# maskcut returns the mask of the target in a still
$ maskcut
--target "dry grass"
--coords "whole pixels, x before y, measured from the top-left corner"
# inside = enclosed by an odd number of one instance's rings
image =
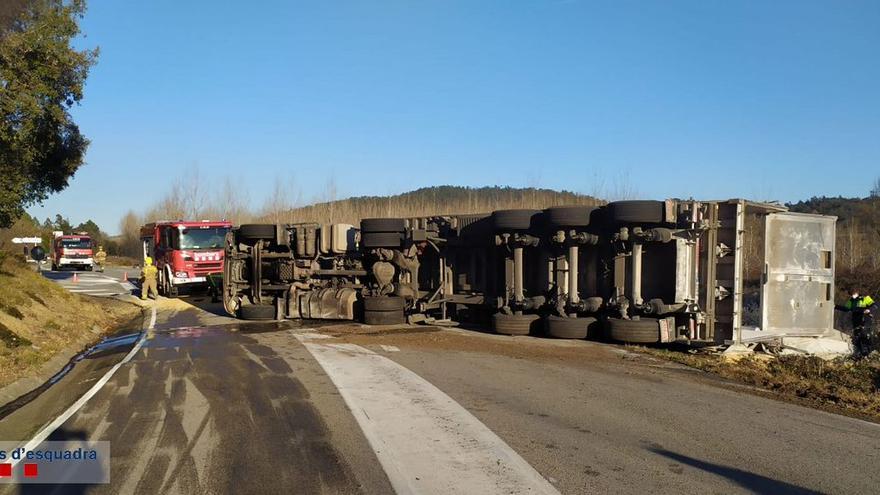
[[[0,266],[0,386],[4,386],[20,378],[36,372],[41,365],[63,350],[84,348],[97,340],[108,330],[139,315],[141,309],[134,305],[113,300],[96,301],[70,293],[37,273],[18,259],[8,257]]]
[[[880,422],[880,355],[874,353],[870,358],[857,361],[847,358],[825,361],[817,357],[796,355],[773,357],[765,355],[747,356],[737,361],[728,360],[719,355],[695,354],[659,349],[641,349],[647,353],[715,374],[724,378],[740,382],[767,390],[786,398],[821,408],[869,419]]]

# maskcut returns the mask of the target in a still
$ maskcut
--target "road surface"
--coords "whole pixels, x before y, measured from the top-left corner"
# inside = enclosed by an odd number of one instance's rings
[[[472,330],[413,327],[379,328],[348,324],[242,323],[229,318],[205,297],[187,297],[156,302],[156,319],[141,341],[137,333],[85,359],[56,384],[0,420],[0,439],[28,441],[45,429],[138,344],[139,348],[84,405],[63,422],[50,438],[85,438],[112,442],[111,484],[86,487],[86,493],[392,493],[396,492],[451,493],[875,493],[880,479],[880,426],[750,394],[741,387],[683,367],[625,351],[623,347],[587,342],[496,336]],[[150,327],[152,305],[145,313],[144,327]]]

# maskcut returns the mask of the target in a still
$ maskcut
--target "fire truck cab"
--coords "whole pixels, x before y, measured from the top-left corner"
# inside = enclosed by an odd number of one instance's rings
[[[71,267],[77,270],[84,269],[90,271],[93,269],[93,244],[89,234],[62,235],[59,231],[52,242],[52,266],[53,270],[61,270],[68,267]]]
[[[144,256],[151,256],[158,270],[158,290],[162,296],[176,296],[180,286],[192,287],[209,285],[209,277],[223,273],[224,244],[226,233],[232,226],[230,222],[222,221],[162,221],[144,225],[141,229]]]

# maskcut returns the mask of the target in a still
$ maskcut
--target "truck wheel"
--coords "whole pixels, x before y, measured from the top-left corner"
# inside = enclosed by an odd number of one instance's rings
[[[397,248],[401,247],[403,239],[402,233],[398,232],[369,232],[361,234],[361,246],[369,248]]]
[[[397,325],[406,323],[406,318],[403,310],[389,311],[368,311],[364,310],[364,323],[368,325]]]
[[[556,338],[573,339],[583,339],[587,338],[590,328],[598,322],[595,317],[585,317],[565,318],[554,315],[550,315],[545,321],[545,326],[548,335]]]
[[[526,209],[513,209],[509,210],[499,210],[492,213],[494,229],[501,231],[512,230],[526,230],[530,228],[532,223],[532,218],[540,212],[538,210]]]
[[[239,318],[245,320],[274,320],[276,316],[276,309],[274,305],[244,305],[239,308],[238,315]]]
[[[638,320],[630,320],[615,318],[607,320],[608,337],[612,340],[627,343],[641,343],[648,344],[660,342],[660,333],[659,320],[652,318],[642,318]]]
[[[405,299],[397,296],[381,296],[379,297],[364,297],[363,301],[364,307],[364,311],[369,312],[378,311],[403,311],[405,307]]]
[[[245,224],[240,226],[237,232],[238,238],[244,240],[275,240],[275,225],[269,224]]]
[[[513,315],[509,315],[502,313],[495,313],[492,317],[493,328],[496,333],[507,335],[527,335],[536,331],[540,324],[540,320],[539,316],[535,314]]]
[[[405,220],[400,218],[367,218],[360,221],[360,229],[361,233],[374,232],[405,232],[406,228]]]
[[[552,225],[567,227],[584,227],[589,226],[592,212],[597,208],[588,206],[560,206],[546,209],[545,212],[547,221]]]
[[[663,223],[665,215],[665,202],[661,201],[645,200],[631,200],[627,201],[618,201],[609,203],[606,207],[607,218],[612,222],[623,223]]]

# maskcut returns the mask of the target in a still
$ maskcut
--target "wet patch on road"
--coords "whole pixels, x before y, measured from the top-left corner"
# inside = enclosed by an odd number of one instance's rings
[[[278,330],[276,323],[185,328],[156,332],[146,340],[143,350],[124,373],[104,388],[110,399],[82,412],[75,426],[94,432],[93,437],[113,440],[113,492],[148,493],[174,491],[188,493],[254,492],[310,492],[350,493],[359,491],[350,469],[331,443],[328,429],[294,370],[272,349],[254,340],[248,333]]]

